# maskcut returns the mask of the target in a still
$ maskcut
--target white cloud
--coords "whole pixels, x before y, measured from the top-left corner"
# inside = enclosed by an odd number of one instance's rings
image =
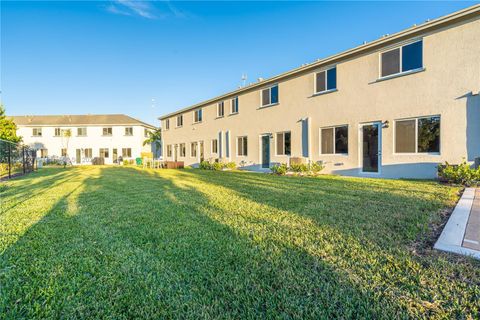
[[[121,15],[134,16],[134,15],[149,19],[154,19],[158,18],[154,13],[155,9],[151,3],[147,1],[125,0],[116,0],[111,3],[105,7],[108,12]]]

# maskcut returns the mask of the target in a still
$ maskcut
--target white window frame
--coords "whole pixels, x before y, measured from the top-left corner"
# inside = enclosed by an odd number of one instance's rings
[[[219,147],[218,142],[219,144],[218,138],[214,138],[216,139],[212,139],[211,142],[211,154],[218,154]],[[216,141],[216,146],[217,148],[216,149],[218,150],[214,151],[213,144],[214,146],[214,141]]]
[[[32,136],[35,137],[42,137],[43,135],[43,131],[41,127],[36,127],[32,128]],[[33,133],[36,131],[36,134]]]
[[[193,158],[197,158],[198,152],[198,142],[191,142],[190,145],[190,157]],[[195,155],[193,155],[193,150],[195,150]],[[195,145],[195,148],[193,148],[193,145]]]
[[[223,118],[225,114],[225,105],[224,101],[222,101],[217,103],[217,118]],[[220,108],[222,108],[222,114],[220,114]]]
[[[328,126],[319,128],[319,138],[320,136],[319,143],[319,155],[322,156],[347,156],[349,155],[350,147],[350,142],[349,144],[350,136],[350,130],[349,125],[345,124],[341,125]],[[347,127],[348,138],[347,143],[347,147],[349,151],[346,153],[336,153],[336,147],[335,143],[336,137],[335,128],[339,128],[340,127]],[[323,153],[322,146],[322,130],[324,129],[333,129],[333,153]]]
[[[292,135],[291,131],[287,130],[283,131],[281,131],[274,133],[275,137],[275,142],[274,140],[275,146],[275,156],[284,157],[291,157],[291,153],[292,141],[290,140],[290,155],[284,154],[278,154],[278,145],[277,141],[278,137],[278,134],[283,134],[284,138],[284,144],[285,144],[285,133],[290,133],[290,138],[291,140]],[[285,145],[284,145],[284,149],[285,149]]]
[[[125,127],[124,130],[124,136],[133,136],[133,127]],[[127,131],[131,131],[131,133],[127,134]],[[127,130],[127,129],[131,129],[132,130]]]
[[[430,155],[437,156],[441,155],[442,147],[442,140],[441,136],[442,132],[442,120],[441,115],[437,114],[438,115],[432,115],[413,117],[397,119],[394,120],[393,137],[393,143],[394,155],[402,156],[407,155],[407,156],[418,155]],[[435,117],[440,117],[440,133],[439,152],[418,152],[418,119],[432,118]],[[397,152],[396,147],[396,123],[403,121],[409,121],[410,120],[415,120],[415,152]]]
[[[423,43],[423,38],[414,38],[416,39],[411,39],[405,42],[388,47],[381,51],[379,51],[378,62],[379,63],[378,68],[378,79],[383,80],[413,73],[424,70],[425,69],[424,64],[424,54],[423,49],[424,47],[422,43],[422,67],[406,71],[402,71],[403,63],[402,64],[403,52],[403,47],[414,43],[422,41]],[[399,71],[398,73],[382,76],[382,54],[392,51],[400,48],[399,53]]]
[[[113,128],[111,127],[102,127],[102,136],[106,137],[109,136],[113,136]],[[111,133],[110,134],[106,133],[108,134],[104,134],[104,130],[107,129],[107,131],[109,131],[108,129],[112,130],[111,131]]]
[[[170,129],[170,119],[165,119],[165,126],[164,130],[166,131]]]
[[[248,157],[248,137],[247,135],[243,135],[241,136],[237,136],[236,139],[236,156],[239,157]],[[238,140],[240,139],[246,139],[247,141],[247,150],[246,154],[239,155]],[[242,150],[244,145],[242,140]],[[245,151],[244,149],[243,151]]]
[[[173,150],[171,149],[173,149],[171,144],[169,145],[167,145],[166,148],[167,150],[166,151],[167,157],[172,157],[173,152],[172,152]]]
[[[77,137],[86,137],[87,135],[87,127],[77,127]],[[85,130],[85,134],[80,135],[79,133],[79,129],[80,130],[83,129]]]
[[[230,114],[233,115],[238,114],[239,112],[239,98],[240,97],[236,96],[230,100],[231,105],[230,110]],[[235,104],[236,101],[236,111],[233,111],[233,108]]]
[[[54,137],[61,137],[62,135],[62,129],[59,127],[55,127],[54,130]],[[59,132],[58,136],[57,134],[57,129]]]
[[[186,143],[180,143],[179,146],[179,157],[181,158],[185,158],[186,156]],[[184,153],[182,156],[182,146],[183,144]]]
[[[193,123],[196,124],[201,123],[203,120],[203,110],[202,108],[197,108],[199,109],[195,109],[193,112]],[[198,121],[195,120],[195,116],[197,112],[201,112],[202,116],[201,117],[202,119],[201,119]]]
[[[176,128],[179,128],[183,126],[183,114],[179,115],[177,115],[176,120]],[[179,119],[181,119],[181,124],[179,124]]]
[[[267,87],[262,87],[264,88],[260,89],[260,107],[258,108],[264,108],[276,105],[280,104],[279,93],[280,95],[279,86],[278,82]],[[278,101],[274,103],[271,103],[271,89],[276,86],[277,86],[278,90]],[[270,103],[266,105],[263,105],[263,91],[265,90],[268,89],[269,91],[269,99]]]
[[[337,65],[332,65],[318,70],[314,72],[314,87],[313,89],[314,95],[318,95],[336,91],[339,89],[337,89],[338,85],[338,80],[336,88],[332,89],[328,89],[327,72],[332,69],[337,68]],[[325,90],[316,92],[317,86],[317,74],[322,73],[320,72],[325,72]],[[337,79],[338,77],[338,69],[337,71]]]

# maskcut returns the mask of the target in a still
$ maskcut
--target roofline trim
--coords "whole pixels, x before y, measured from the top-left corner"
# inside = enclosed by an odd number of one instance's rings
[[[389,36],[380,38],[367,43],[344,51],[291,70],[253,84],[198,103],[158,117],[160,121],[184,112],[199,108],[217,101],[229,98],[244,92],[259,88],[296,74],[321,67],[327,64],[330,64],[337,60],[348,58],[350,56],[363,52],[381,45],[415,33],[421,32],[455,20],[467,17],[476,13],[480,13],[480,3],[466,8],[421,24],[400,31]]]

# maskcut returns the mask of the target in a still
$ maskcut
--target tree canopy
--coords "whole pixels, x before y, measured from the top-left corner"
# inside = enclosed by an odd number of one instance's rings
[[[17,136],[16,129],[17,131],[17,127],[13,120],[9,118],[5,115],[5,108],[0,103],[0,139],[1,139],[13,142],[19,142],[23,139],[21,137]]]

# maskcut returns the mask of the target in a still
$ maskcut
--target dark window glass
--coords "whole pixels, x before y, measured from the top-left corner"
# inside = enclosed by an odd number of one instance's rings
[[[291,133],[289,132],[285,132],[284,136],[285,144],[285,155],[291,155]]]
[[[316,92],[322,92],[326,90],[326,84],[325,71],[323,71],[316,74]]]
[[[278,85],[271,87],[271,102],[272,104],[277,103],[278,103],[279,98],[278,95]]]
[[[381,73],[382,77],[398,73],[400,72],[400,48],[396,49],[382,53],[381,66]]]
[[[430,117],[428,118],[422,118],[418,119],[418,152],[440,152],[440,117]]]
[[[265,106],[270,104],[270,89],[264,89],[262,92],[262,106]]]
[[[219,104],[218,102],[218,107],[217,116],[219,117],[223,117],[224,115],[224,102],[220,102]]]
[[[336,66],[335,68],[329,69],[327,72],[327,90],[331,90],[336,89],[337,83],[336,84],[337,80]]]
[[[246,156],[247,156],[248,145],[247,142],[247,137],[244,137],[243,140],[243,155]]]
[[[336,127],[335,130],[335,153],[340,154],[344,154],[348,153],[348,128],[347,126],[343,126],[341,127]]]
[[[395,151],[398,153],[415,153],[415,120],[405,120],[403,121],[396,121],[395,134]]]
[[[407,45],[402,48],[402,71],[407,71],[422,68],[423,64],[423,55],[422,53],[423,41],[420,41]]]
[[[322,129],[321,132],[321,150],[322,154],[333,154],[334,150],[333,145],[333,135],[334,133],[333,128],[328,128],[326,129]]]

